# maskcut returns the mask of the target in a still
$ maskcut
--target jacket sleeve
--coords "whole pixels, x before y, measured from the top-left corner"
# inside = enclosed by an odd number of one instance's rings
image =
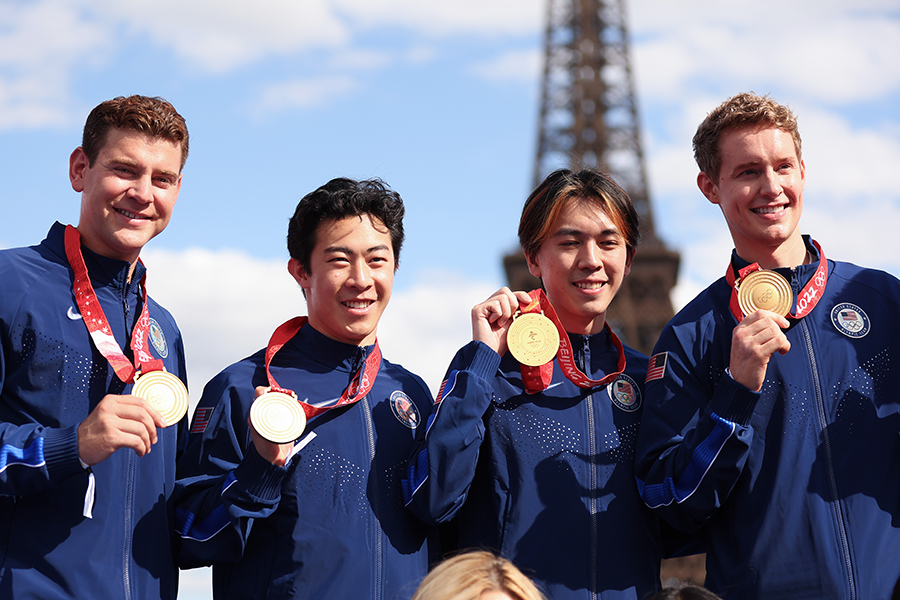
[[[661,337],[650,363],[658,367],[647,383],[646,398],[636,455],[636,473],[638,488],[645,503],[676,528],[686,532],[697,531],[720,508],[736,484],[747,460],[753,436],[750,420],[760,395],[735,382],[725,370],[727,362],[717,366],[713,356],[726,357],[730,354],[730,332],[724,346],[718,349],[712,344],[697,343],[693,334],[703,328],[698,324],[682,335],[688,338],[683,344],[670,325]],[[666,360],[661,376],[658,366],[660,360]]]
[[[57,428],[44,427],[33,423],[19,426],[6,422],[0,422],[0,496],[24,496],[31,493],[49,489],[67,478],[86,471],[78,459],[77,434],[77,427]]]
[[[277,508],[281,495],[281,485],[290,466],[277,467],[259,456],[250,438],[247,416],[253,389],[248,380],[240,390],[229,384],[225,376],[221,374],[208,384],[195,411],[187,448],[178,463],[176,485],[174,495],[176,532],[180,536],[179,565],[185,568],[207,565],[222,561],[236,561],[242,556],[254,519],[269,517]]]
[[[0,403],[4,404],[0,410],[0,415],[9,415],[0,419],[0,496],[23,496],[35,492],[50,489],[62,481],[85,470],[78,458],[77,426],[61,427],[46,427],[31,420],[28,399],[23,397],[19,390],[11,389],[7,378],[8,362],[7,342],[9,338],[7,325],[4,321],[0,326],[3,338],[0,342]]]
[[[418,438],[402,484],[404,500],[408,508],[423,521],[433,524],[447,522],[456,514],[464,502],[475,473],[480,447],[485,435],[484,416],[490,405],[493,394],[492,382],[500,363],[500,356],[482,342],[472,342],[460,350],[454,358],[443,381],[434,412],[429,418],[423,435]]]

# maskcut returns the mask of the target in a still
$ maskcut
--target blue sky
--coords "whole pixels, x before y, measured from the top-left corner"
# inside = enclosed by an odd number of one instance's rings
[[[299,291],[286,272],[285,224],[299,198],[334,176],[381,177],[405,198],[407,235],[392,301],[378,332],[387,357],[421,374],[434,389],[454,351],[470,338],[469,308],[504,283],[501,256],[515,247],[518,213],[531,185],[537,122],[545,0],[258,0],[0,0],[0,248],[37,243],[54,220],[75,223],[80,200],[67,183],[68,154],[78,145],[85,116],[94,105],[112,96],[137,93],[167,97],[187,119],[192,139],[181,195],[170,227],[145,249],[149,291],[175,314],[185,335],[193,402],[213,373],[262,346],[277,324],[306,310]],[[895,0],[761,0],[750,5],[729,0],[631,0],[628,4],[634,70],[657,234],[683,255],[675,302],[678,307],[723,273],[731,245],[721,214],[697,191],[689,139],[708,110],[732,94],[750,89],[791,105],[799,116],[808,178],[801,228],[822,242],[826,255],[900,273],[900,182],[900,7]],[[210,597],[205,573],[185,577],[185,599]]]

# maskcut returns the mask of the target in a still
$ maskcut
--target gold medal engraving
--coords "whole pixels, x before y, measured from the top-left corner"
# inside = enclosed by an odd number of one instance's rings
[[[300,437],[306,427],[306,415],[302,407],[296,398],[286,393],[270,391],[260,396],[253,402],[250,412],[250,419],[253,426],[260,435],[270,442],[281,444],[293,441]]]
[[[749,274],[741,281],[738,290],[738,301],[744,317],[760,309],[771,311],[783,316],[789,315],[793,297],[792,291],[787,280],[775,271],[767,270],[760,270]]]
[[[164,370],[158,370],[139,375],[131,392],[132,395],[142,398],[161,414],[169,425],[177,424],[184,416],[188,409],[188,393],[182,381],[176,376]]]
[[[528,366],[540,366],[552,360],[556,355],[559,348],[559,334],[557,328],[550,319],[541,314],[535,313],[527,313],[516,318],[509,330],[507,336],[508,347],[513,356],[521,363]]]

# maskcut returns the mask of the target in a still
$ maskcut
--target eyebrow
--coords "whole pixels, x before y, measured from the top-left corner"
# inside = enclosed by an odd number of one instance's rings
[[[113,157],[108,160],[113,165],[121,165],[135,168],[139,166],[138,162],[128,158],[117,157]],[[155,173],[178,178],[180,172],[174,172],[166,169],[152,171]]]
[[[557,237],[572,236],[577,237],[587,235],[585,232],[574,228],[561,228],[553,233],[551,237]],[[605,229],[600,234],[604,236],[615,235],[621,235],[617,228],[613,227]]]
[[[740,171],[749,168],[755,168],[767,162],[766,160],[749,160],[734,166],[733,171]],[[794,164],[798,164],[799,160],[794,156],[787,156],[778,158],[773,161],[776,164],[782,164],[787,163]]]
[[[332,253],[355,254],[352,250],[346,247],[338,246],[331,246],[324,249],[324,253]],[[390,252],[390,248],[385,244],[381,244],[369,248],[364,251],[363,254],[370,254],[383,251],[386,252]]]

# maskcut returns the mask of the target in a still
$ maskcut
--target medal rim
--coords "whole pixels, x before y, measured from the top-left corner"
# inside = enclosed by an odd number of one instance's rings
[[[790,285],[784,276],[772,270],[762,269],[749,274],[742,280],[738,290],[738,301],[743,314],[747,316],[757,310],[768,310],[785,317],[790,313],[791,303],[793,296]],[[772,309],[763,309],[755,304],[753,297],[754,290],[765,284],[770,285],[778,295],[778,301]]]
[[[507,346],[510,352],[517,361],[527,366],[537,367],[552,361],[558,353],[560,343],[558,330],[552,320],[540,313],[527,313],[516,318],[507,332]],[[537,351],[529,351],[520,340],[520,336],[530,329],[537,329],[548,335],[554,340]]]
[[[187,412],[189,403],[187,390],[184,384],[177,376],[164,370],[157,370],[142,374],[137,378],[130,394],[139,397],[151,404],[163,417],[169,426],[179,423]],[[147,397],[152,389],[157,386],[166,388],[171,391],[173,397],[171,402],[167,402],[167,406],[160,408],[153,404]]]
[[[294,441],[301,436],[306,427],[307,420],[305,412],[296,398],[283,392],[269,391],[256,398],[250,408],[250,419],[254,428],[262,437],[271,442],[281,444]],[[273,431],[265,422],[265,412],[275,405],[286,407],[293,417],[291,424],[280,433]]]

